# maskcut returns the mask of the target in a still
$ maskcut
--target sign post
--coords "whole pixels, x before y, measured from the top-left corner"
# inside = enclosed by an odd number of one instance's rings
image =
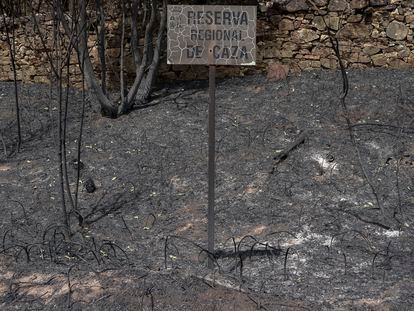
[[[216,108],[215,101],[215,94],[216,84],[215,80],[216,74],[216,65],[209,65],[209,98],[208,121],[208,250],[210,254],[214,254],[214,239],[215,235],[214,228],[215,219],[214,215],[215,195],[215,175],[216,171],[215,154],[215,112]],[[209,255],[208,264],[209,269],[214,267],[214,263],[211,257]]]
[[[214,254],[214,231],[215,179],[216,170],[215,157],[215,113],[216,65],[254,66],[256,62],[256,6],[193,5],[169,5],[167,17],[168,30],[167,35],[167,64],[209,65],[209,95],[208,124],[208,241],[208,250],[210,254]],[[208,268],[214,268],[214,262],[209,255]]]

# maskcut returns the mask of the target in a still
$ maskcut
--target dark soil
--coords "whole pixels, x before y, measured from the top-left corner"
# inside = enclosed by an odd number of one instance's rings
[[[279,82],[267,81],[261,76],[219,81],[217,88],[217,156],[216,245],[220,250],[214,273],[206,269],[207,141],[208,86],[205,81],[161,86],[150,106],[114,120],[100,117],[98,106],[88,101],[83,140],[79,205],[84,221],[84,227],[78,226],[78,216],[73,213],[71,220],[75,233],[70,241],[63,236],[56,141],[57,102],[45,85],[20,85],[24,139],[21,151],[16,154],[12,83],[0,83],[0,191],[1,205],[0,231],[2,242],[0,257],[0,310],[13,310],[201,310],[410,310],[414,304],[414,86],[414,71],[369,70],[349,72],[350,91],[346,101],[357,144],[353,145],[339,98],[342,86],[340,72],[311,71]],[[76,188],[76,148],[79,130],[82,95],[71,90],[68,122],[67,155],[71,192]],[[306,138],[281,159],[278,155],[302,135]],[[92,181],[96,189],[89,194],[83,184]]]

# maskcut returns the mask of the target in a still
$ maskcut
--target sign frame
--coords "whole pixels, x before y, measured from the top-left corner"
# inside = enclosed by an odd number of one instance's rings
[[[167,22],[167,64],[200,65],[223,65],[256,66],[256,53],[257,49],[256,40],[257,8],[255,6],[217,5],[168,5]]]

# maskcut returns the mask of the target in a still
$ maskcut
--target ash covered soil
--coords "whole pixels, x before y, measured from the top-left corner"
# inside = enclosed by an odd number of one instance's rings
[[[356,141],[352,143],[340,99],[342,84],[340,73],[320,71],[306,72],[278,82],[255,76],[219,81],[217,87],[217,142],[216,245],[226,256],[217,259],[214,272],[206,269],[207,210],[207,126],[208,86],[204,81],[160,86],[150,106],[113,120],[101,117],[96,103],[87,100],[83,139],[79,210],[84,220],[83,227],[78,226],[78,215],[72,213],[71,222],[75,233],[70,240],[64,238],[60,225],[62,221],[56,126],[58,106],[47,85],[20,85],[24,139],[20,153],[14,153],[16,140],[12,83],[0,83],[0,195],[1,199],[0,220],[1,247],[0,260],[0,310],[7,310],[206,310],[410,310],[414,304],[414,71],[367,70],[349,72],[350,90],[346,100],[349,118]],[[68,177],[72,194],[76,185],[76,154],[81,116],[82,95],[71,90],[67,130]],[[279,161],[273,159],[301,137],[306,138]],[[89,177],[95,182],[96,191],[88,194],[83,185]]]

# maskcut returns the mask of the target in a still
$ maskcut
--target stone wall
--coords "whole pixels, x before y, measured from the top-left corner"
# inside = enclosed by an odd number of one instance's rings
[[[290,70],[297,71],[317,68],[336,69],[337,62],[328,37],[326,25],[339,40],[342,58],[348,68],[386,67],[397,68],[414,68],[414,42],[413,38],[414,22],[414,0],[274,0],[259,5],[257,34],[258,56],[258,64],[255,68],[249,67],[221,67],[218,71],[219,77],[235,76],[265,71],[269,64],[278,63],[288,66]],[[19,27],[16,28],[16,46],[18,63],[18,78],[28,82],[48,82],[50,73],[46,55],[39,37],[35,33],[30,17],[22,17],[17,20]],[[108,49],[108,81],[115,82],[119,79],[119,22],[113,21],[108,24],[109,33],[107,45]],[[208,70],[206,66],[187,66],[167,65],[164,58],[160,64],[161,79],[203,79],[207,77]],[[0,80],[11,80],[12,76],[8,47],[5,41],[4,23],[8,18],[0,20]],[[74,83],[79,84],[81,80],[76,63],[76,57],[72,56],[70,72],[74,74]],[[90,38],[91,55],[94,62],[98,65],[98,51],[94,46],[96,37],[92,34]],[[46,15],[39,15],[42,27],[51,33],[52,24]],[[130,70],[128,77],[132,78],[134,69],[131,57],[126,58],[126,68]],[[48,42],[51,50],[49,34]]]
[[[16,26],[14,32],[15,40],[17,75],[17,79],[25,82],[42,83],[48,83],[51,75],[48,57],[46,51],[48,52],[50,57],[53,58],[54,52],[52,36],[53,32],[53,23],[51,17],[44,14],[37,14],[37,18],[42,31],[42,35],[46,48],[42,43],[41,37],[37,33],[36,28],[30,17],[26,16],[16,18],[15,23]],[[0,81],[13,80],[13,74],[10,57],[9,46],[7,42],[6,29],[3,23],[7,23],[9,32],[13,24],[10,17],[0,16]],[[77,59],[75,53],[71,53],[70,62],[70,72],[73,78],[73,82],[80,85],[81,81],[81,75],[77,63]],[[62,56],[67,52],[63,49]]]
[[[407,68],[414,68],[414,43],[413,39],[414,21],[414,0],[302,0],[280,1],[276,0],[272,7],[262,5],[262,9],[267,17],[263,19],[261,31],[258,38],[259,52],[259,58],[262,64],[272,62],[280,62],[287,65],[293,70],[303,70],[311,68],[322,68],[333,69],[337,67],[337,62],[328,37],[326,26],[330,28],[339,41],[342,56],[347,67],[355,68],[378,67]]]

